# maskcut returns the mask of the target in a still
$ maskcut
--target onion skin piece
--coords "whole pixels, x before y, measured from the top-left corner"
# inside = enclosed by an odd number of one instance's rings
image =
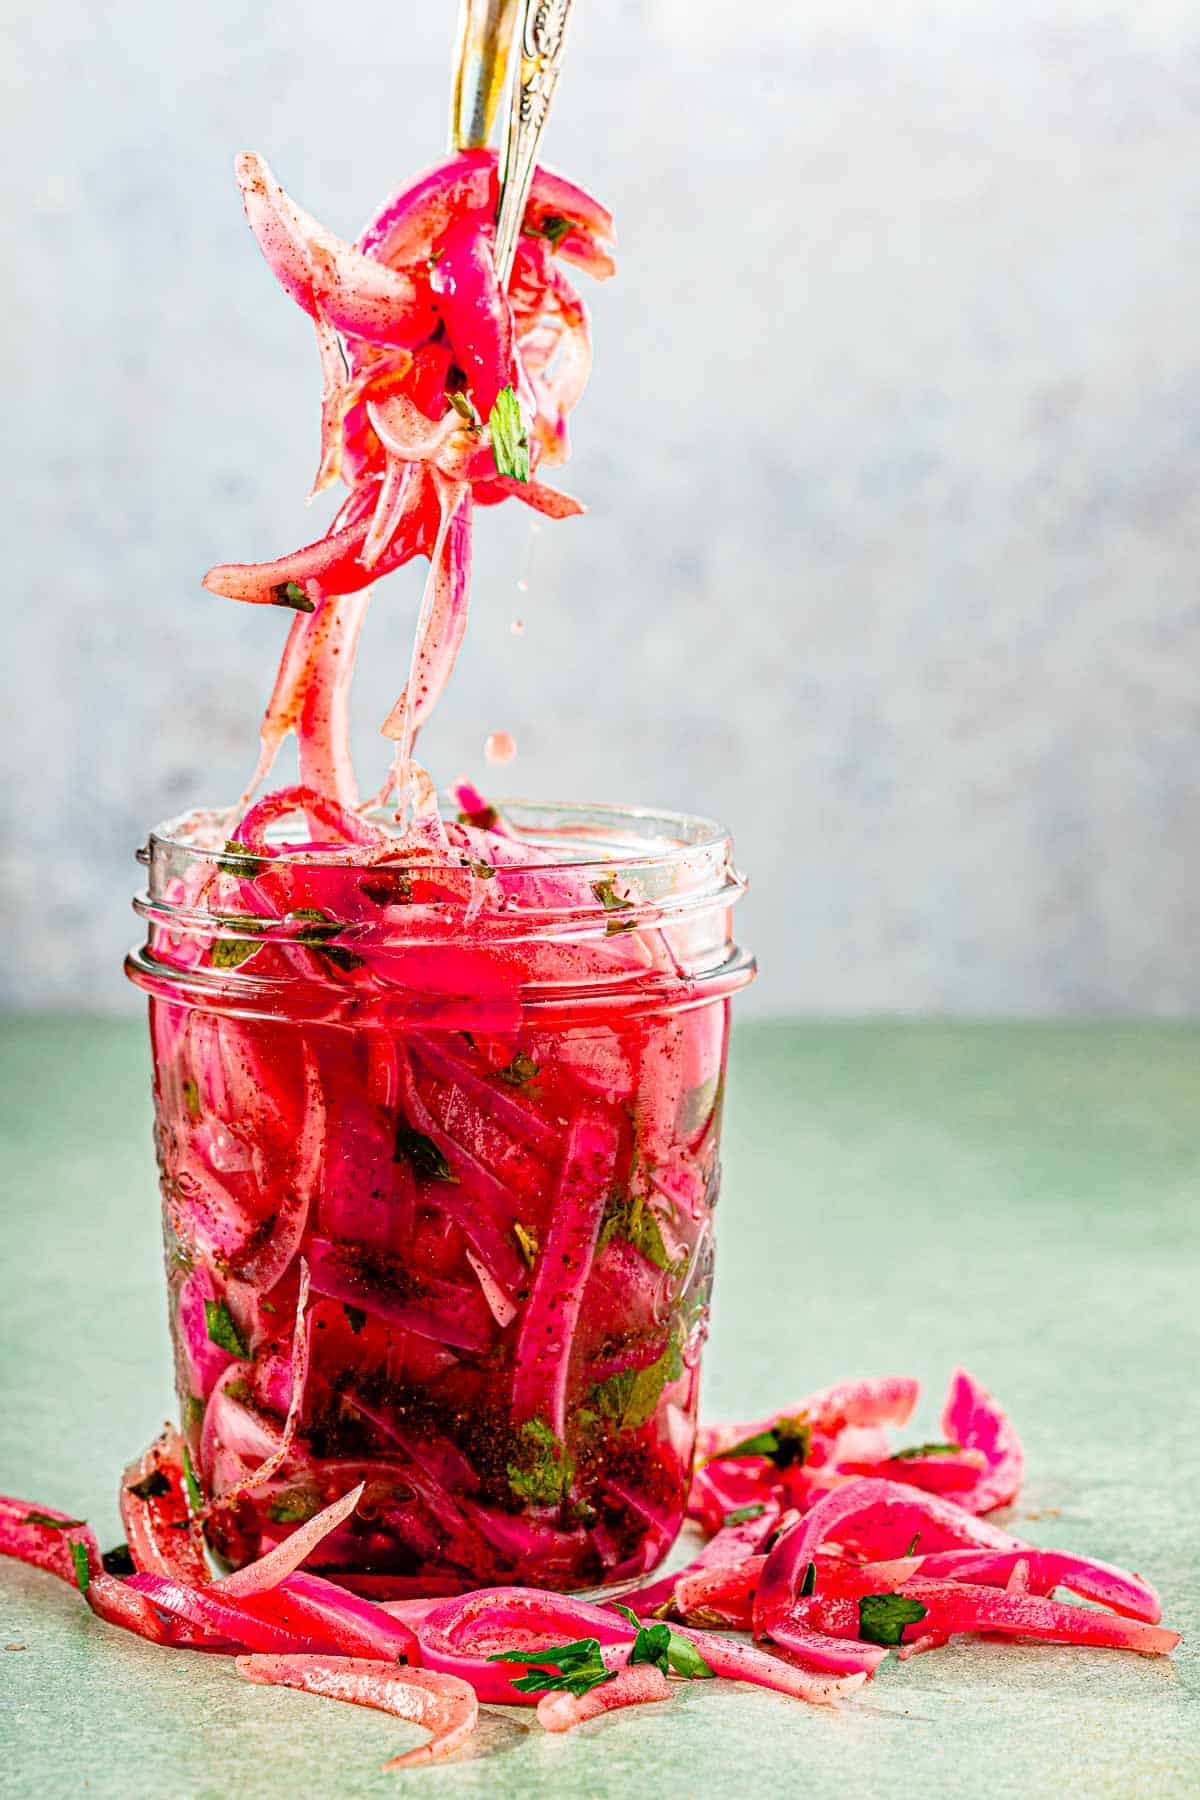
[[[364,1600],[320,1576],[296,1573],[269,1590],[242,1596],[238,1605],[265,1622],[300,1637],[320,1644],[331,1653],[391,1664],[419,1661],[417,1641],[411,1628],[383,1612],[370,1601]]]
[[[697,1454],[706,1459],[718,1459],[742,1440],[771,1429],[782,1419],[803,1415],[816,1433],[833,1434],[846,1425],[869,1426],[889,1423],[903,1426],[910,1418],[919,1393],[919,1383],[912,1377],[887,1376],[835,1384],[757,1421],[702,1428],[697,1437]]]
[[[722,1575],[748,1561],[755,1562],[754,1580],[748,1591],[751,1595],[764,1559],[754,1554],[775,1529],[781,1510],[778,1500],[768,1495],[761,1503],[763,1510],[757,1517],[718,1530],[693,1560],[683,1568],[641,1589],[622,1595],[621,1602],[643,1617],[673,1599],[681,1615],[689,1609],[680,1591],[687,1582],[710,1573]]]
[[[847,1527],[852,1537],[870,1533],[875,1554],[886,1554],[900,1534],[916,1532],[937,1537],[939,1546],[1022,1549],[1020,1542],[947,1500],[898,1483],[866,1478],[833,1489],[775,1542],[762,1572],[754,1604],[754,1636],[769,1635],[773,1621],[791,1612],[804,1571],[828,1538],[842,1541]],[[878,1547],[879,1531],[888,1533],[888,1547]]]
[[[138,1571],[162,1574],[190,1586],[205,1586],[212,1580],[196,1528],[191,1521],[183,1477],[183,1447],[178,1431],[168,1425],[158,1439],[123,1472],[119,1501],[120,1513],[134,1565]],[[160,1475],[168,1484],[168,1493],[144,1498],[131,1491],[134,1485]]]
[[[1180,1633],[1142,1621],[1113,1616],[1095,1608],[1075,1606],[1028,1594],[1016,1594],[972,1584],[927,1581],[918,1577],[904,1584],[900,1592],[927,1607],[927,1617],[908,1629],[918,1636],[934,1633],[942,1636],[960,1632],[1002,1632],[1065,1643],[1125,1649],[1144,1655],[1166,1655],[1180,1643]]]
[[[565,1691],[551,1691],[542,1695],[537,1704],[537,1719],[546,1731],[566,1732],[594,1717],[624,1707],[668,1700],[672,1693],[671,1685],[655,1664],[639,1664],[625,1667],[611,1680],[593,1688],[581,1696]]]
[[[67,1530],[25,1522],[29,1514],[38,1513],[67,1525],[72,1515],[14,1497],[0,1496],[0,1555],[11,1557],[52,1574],[72,1585],[78,1585],[70,1545],[79,1542],[86,1547],[90,1579],[103,1569],[98,1545],[91,1529],[84,1523]]]
[[[953,1373],[941,1420],[946,1440],[983,1453],[987,1466],[967,1492],[957,1495],[959,1503],[973,1512],[984,1513],[1009,1503],[1016,1497],[1024,1477],[1025,1461],[1023,1446],[1010,1419],[985,1389],[960,1365]]]
[[[533,1284],[519,1330],[514,1356],[513,1419],[517,1425],[539,1417],[547,1421],[558,1440],[566,1437],[566,1398],[569,1361],[584,1288],[590,1275],[601,1222],[616,1161],[618,1138],[616,1125],[597,1109],[582,1108],[571,1124],[563,1167],[551,1210],[551,1224],[538,1258]]]
[[[223,1597],[236,1599],[241,1596],[268,1591],[296,1570],[327,1535],[338,1527],[354,1512],[365,1489],[365,1482],[360,1482],[355,1488],[316,1514],[264,1556],[223,1578],[216,1586]]]
[[[235,1664],[238,1674],[252,1683],[286,1686],[325,1697],[375,1708],[429,1729],[433,1735],[428,1742],[383,1764],[385,1770],[415,1766],[444,1758],[462,1746],[472,1735],[478,1719],[478,1701],[469,1684],[455,1677],[420,1669],[391,1669],[379,1663],[360,1659],[301,1655],[263,1656],[238,1656]]]

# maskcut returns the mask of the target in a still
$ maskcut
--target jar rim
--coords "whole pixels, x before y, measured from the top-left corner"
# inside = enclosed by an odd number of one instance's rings
[[[719,853],[731,868],[732,838],[717,820],[688,812],[607,802],[537,801],[521,796],[497,796],[490,804],[521,827],[521,839],[533,845],[565,828],[568,820],[576,835],[593,832],[594,854],[553,857],[553,868],[563,873],[613,865],[648,873],[656,864],[668,868],[688,858]],[[137,853],[139,862],[150,863],[155,849],[205,859],[221,854],[232,833],[237,808],[195,808],[165,820],[148,831],[146,844]],[[291,850],[271,849],[271,861],[283,866],[361,867],[361,858],[345,854],[340,846],[332,845]],[[544,856],[504,863],[504,872],[519,876],[546,870]],[[462,856],[440,859],[424,848],[420,860],[429,871],[462,868]],[[394,823],[389,807],[376,807],[362,811],[363,822],[388,830]],[[285,817],[268,827],[267,843],[286,841]],[[452,798],[441,796],[450,811],[456,806]],[[290,818],[303,811],[298,803]],[[636,847],[641,840],[647,845],[644,851]]]

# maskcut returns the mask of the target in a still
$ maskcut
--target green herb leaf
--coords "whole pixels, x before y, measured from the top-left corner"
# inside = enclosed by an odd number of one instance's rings
[[[504,1068],[497,1071],[497,1077],[511,1087],[519,1088],[535,1078],[539,1072],[539,1067],[524,1051],[518,1051]]]
[[[213,942],[210,954],[211,966],[224,970],[232,970],[238,968],[261,948],[260,944],[252,940],[233,938],[219,938]]]
[[[489,805],[475,811],[466,811],[460,810],[457,814],[457,822],[462,825],[466,825],[485,831],[494,830],[499,821],[497,809]]]
[[[240,879],[252,879],[261,871],[263,859],[245,851],[243,846],[235,839],[227,839],[225,845],[225,855],[216,862],[217,870]]]
[[[357,1336],[362,1330],[366,1322],[367,1314],[365,1310],[347,1303],[343,1303],[343,1310],[348,1324],[353,1334]]]
[[[182,1444],[182,1469],[190,1510],[193,1515],[199,1515],[203,1509],[203,1496],[197,1480],[188,1447]]]
[[[618,1432],[635,1430],[646,1424],[656,1411],[663,1388],[682,1374],[683,1365],[678,1338],[673,1336],[656,1362],[640,1370],[626,1370],[609,1377],[593,1389],[591,1398],[598,1412],[607,1419],[613,1421]]]
[[[76,1582],[81,1594],[86,1595],[90,1579],[88,1551],[85,1544],[77,1540],[72,1540],[69,1545],[74,1569]]]
[[[781,1418],[768,1428],[719,1453],[719,1459],[751,1457],[763,1457],[780,1469],[804,1465],[811,1445],[811,1426],[802,1414],[789,1418]]]
[[[494,463],[498,474],[523,482],[530,479],[530,460],[528,436],[514,389],[509,384],[500,390],[488,417]]]
[[[667,1622],[660,1622],[647,1626],[627,1607],[614,1602],[614,1608],[639,1629],[629,1657],[630,1664],[649,1663],[656,1665],[665,1675],[669,1669],[686,1679],[712,1678],[714,1673],[690,1639],[673,1630]]]
[[[481,861],[471,861],[468,866],[472,875],[477,879],[484,881],[490,881],[496,878],[498,871],[497,866]]]
[[[472,428],[478,430],[482,422],[474,404],[462,390],[447,391],[446,398],[453,409]]]
[[[753,1503],[732,1510],[724,1515],[722,1523],[724,1527],[729,1527],[761,1517],[766,1509],[764,1503]]]
[[[315,611],[315,604],[302,586],[293,580],[289,580],[272,588],[272,604],[290,608],[297,611],[308,613]]]
[[[622,913],[634,910],[634,904],[631,900],[618,896],[615,889],[615,876],[610,876],[591,884],[591,891],[608,914]],[[606,935],[612,935],[617,933],[636,929],[636,922],[632,920],[616,919],[610,917],[606,925]]]
[[[201,1115],[201,1105],[198,1085],[195,1079],[189,1075],[184,1078],[182,1085],[182,1092],[185,1106],[189,1116],[193,1121],[197,1121]]]
[[[914,1533],[905,1553],[905,1557],[911,1557],[915,1554],[920,1538],[920,1531]]]
[[[457,1183],[458,1178],[454,1175],[442,1151],[430,1137],[416,1130],[401,1115],[396,1128],[393,1161],[406,1160],[418,1176],[424,1179]]]
[[[706,1081],[686,1091],[677,1112],[677,1122],[680,1135],[690,1139],[719,1119],[724,1099],[725,1076],[722,1070]]]
[[[575,1460],[545,1421],[534,1419],[526,1422],[519,1432],[516,1458],[507,1464],[506,1473],[511,1490],[518,1498],[535,1505],[556,1505],[564,1500],[574,1478]]]
[[[86,1521],[82,1519],[58,1519],[44,1512],[35,1510],[25,1514],[20,1523],[61,1531],[67,1531],[85,1526]]]
[[[859,1600],[859,1635],[862,1640],[889,1647],[901,1644],[905,1627],[923,1620],[928,1610],[918,1601],[896,1593],[882,1593],[862,1596]]]
[[[809,1597],[815,1592],[817,1571],[815,1561],[810,1560],[807,1565],[798,1592],[799,1597]]]
[[[946,1442],[931,1442],[907,1447],[891,1453],[893,1460],[908,1460],[957,1454],[961,1451],[962,1446],[956,1443]]]
[[[563,216],[554,214],[546,214],[536,224],[528,223],[523,228],[531,236],[547,238],[556,250],[563,240],[575,227],[575,222]]]
[[[336,967],[348,971],[361,967],[364,959],[354,952],[332,942],[344,929],[344,925],[330,918],[319,908],[298,908],[289,912],[286,918],[303,920],[309,927],[305,932],[297,935],[294,941],[313,949]]]
[[[171,1493],[171,1484],[161,1469],[155,1469],[137,1482],[128,1484],[126,1491],[140,1499],[147,1500],[164,1497]]]
[[[113,1576],[122,1577],[136,1573],[136,1567],[127,1543],[120,1543],[102,1554],[101,1560],[105,1572]]]
[[[248,1357],[247,1348],[240,1335],[225,1301],[205,1300],[204,1305],[207,1333],[209,1340],[235,1357],[244,1360]]]
[[[652,1206],[644,1197],[623,1193],[610,1196],[605,1209],[598,1240],[598,1248],[603,1248],[615,1235],[625,1239],[658,1269],[665,1270],[670,1262],[662,1236],[658,1219]]]
[[[567,1691],[578,1696],[613,1678],[616,1672],[607,1670],[603,1664],[599,1641],[593,1637],[559,1646],[495,1653],[488,1657],[489,1661],[524,1663],[531,1669],[526,1676],[513,1678],[511,1686],[523,1693]]]
[[[534,1266],[538,1254],[539,1246],[537,1237],[526,1229],[519,1221],[514,1221],[513,1232],[525,1261],[530,1268]]]
[[[275,1523],[296,1523],[305,1522],[321,1510],[321,1499],[314,1489],[301,1487],[281,1492],[274,1497],[267,1508],[268,1516]]]
[[[205,1402],[198,1396],[189,1394],[184,1400],[182,1422],[185,1430],[197,1429],[201,1427],[205,1411]]]
[[[412,903],[412,888],[406,870],[398,868],[377,868],[371,874],[360,879],[359,887],[364,896],[379,906]]]

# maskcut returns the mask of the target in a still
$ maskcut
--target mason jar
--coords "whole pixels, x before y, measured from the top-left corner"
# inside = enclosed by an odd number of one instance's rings
[[[365,816],[362,843],[324,842],[317,798],[297,789],[230,838],[225,814],[196,811],[155,829],[141,854],[149,880],[135,902],[147,932],[126,970],[148,996],[170,1326],[182,1423],[213,1551],[234,1567],[261,1553],[360,1481],[366,1488],[352,1519],[321,1543],[310,1566],[360,1592],[388,1598],[522,1582],[563,1590],[616,1586],[656,1567],[684,1518],[709,1303],[730,998],[755,971],[732,937],[732,907],[743,891],[726,833],[706,819],[621,808],[504,802],[486,818],[462,814],[453,843],[398,841],[384,814]],[[487,826],[489,858],[470,858],[472,835]]]

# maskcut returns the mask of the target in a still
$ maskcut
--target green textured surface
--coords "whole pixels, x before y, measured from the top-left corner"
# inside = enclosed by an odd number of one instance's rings
[[[901,1369],[921,1376],[928,1396],[916,1435],[932,1434],[948,1369],[961,1359],[1007,1402],[1025,1438],[1031,1472],[1012,1525],[1039,1541],[1130,1563],[1159,1583],[1170,1620],[1192,1636],[1171,1661],[970,1639],[900,1667],[892,1658],[864,1698],[834,1713],[726,1684],[695,1684],[672,1700],[551,1739],[524,1714],[491,1709],[476,1752],[440,1769],[383,1776],[378,1764],[421,1734],[383,1716],[237,1681],[227,1660],[157,1650],[97,1622],[62,1583],[9,1563],[0,1564],[0,1647],[0,1710],[0,1793],[30,1795],[278,1796],[393,1793],[401,1782],[440,1795],[633,1797],[742,1793],[1167,1796],[1200,1793],[1200,1595],[1197,1197],[1200,1192],[1200,1029],[1150,1026],[866,1025],[748,1027],[734,1036],[714,1329],[706,1372],[709,1416],[756,1412],[839,1376]],[[121,1463],[149,1438],[170,1402],[142,1032],[121,1023],[22,1020],[2,1024],[0,1073],[5,1180],[0,1227],[0,1487],[90,1517],[105,1544],[118,1538],[114,1488]]]

